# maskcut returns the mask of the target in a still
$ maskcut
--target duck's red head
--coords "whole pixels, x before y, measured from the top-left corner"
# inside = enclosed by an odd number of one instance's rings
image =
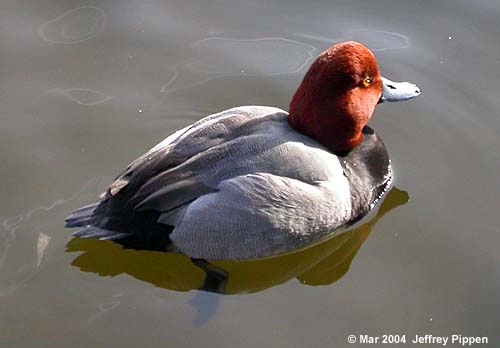
[[[382,78],[374,55],[368,48],[359,43],[350,41],[335,45],[323,52],[313,63],[291,101],[289,113],[289,122],[294,129],[313,138],[334,152],[348,152],[361,143],[362,139],[362,129],[368,122],[374,112],[376,106],[381,100],[384,88],[384,82],[389,81]],[[415,94],[404,99],[418,95],[420,91],[415,85],[411,85]],[[389,88],[397,89],[394,82]]]

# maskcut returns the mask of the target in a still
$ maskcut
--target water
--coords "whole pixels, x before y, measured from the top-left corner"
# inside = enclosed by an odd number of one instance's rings
[[[347,347],[348,334],[417,334],[487,336],[491,346],[498,346],[500,314],[499,202],[500,140],[500,34],[498,1],[314,1],[155,1],[141,2],[23,1],[5,0],[0,3],[0,135],[1,181],[0,254],[0,347],[92,347],[96,346],[145,347],[171,346],[176,347]],[[193,290],[204,286],[202,273],[180,256],[119,250],[113,243],[73,241],[61,222],[71,210],[92,201],[125,165],[172,132],[208,114],[237,105],[272,105],[285,108],[312,58],[333,43],[350,39],[361,41],[374,50],[383,74],[392,79],[412,81],[422,87],[423,94],[412,102],[379,106],[371,123],[389,148],[396,175],[396,187],[373,220],[351,233],[286,258],[241,264],[222,264],[231,280],[208,289],[233,295]]]

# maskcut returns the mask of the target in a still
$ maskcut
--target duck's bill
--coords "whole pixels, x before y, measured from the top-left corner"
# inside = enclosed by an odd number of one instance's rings
[[[403,101],[411,99],[421,94],[420,88],[414,84],[407,82],[394,82],[386,78],[382,77],[383,87],[383,91],[382,96],[379,101],[379,103],[390,102]]]

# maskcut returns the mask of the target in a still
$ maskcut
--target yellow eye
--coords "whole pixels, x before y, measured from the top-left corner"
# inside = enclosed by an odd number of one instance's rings
[[[363,82],[364,87],[368,87],[372,82],[372,79],[370,78],[365,78]]]

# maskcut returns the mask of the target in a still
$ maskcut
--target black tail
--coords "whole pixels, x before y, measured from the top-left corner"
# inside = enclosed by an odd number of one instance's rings
[[[129,233],[123,233],[105,229],[95,226],[93,226],[94,214],[99,203],[94,203],[75,210],[67,217],[65,227],[69,228],[76,227],[85,227],[82,229],[73,233],[73,237],[88,238],[93,238],[103,240],[117,240],[129,236]]]
[[[129,236],[130,234],[126,233],[122,233],[114,231],[103,229],[93,226],[89,226],[71,234],[75,237],[84,238],[92,238],[102,240],[118,240]]]
[[[88,205],[75,210],[65,219],[66,222],[65,227],[69,228],[76,227],[82,227],[90,225],[91,221],[93,217],[93,214],[97,207],[99,203],[94,203],[89,205]]]

